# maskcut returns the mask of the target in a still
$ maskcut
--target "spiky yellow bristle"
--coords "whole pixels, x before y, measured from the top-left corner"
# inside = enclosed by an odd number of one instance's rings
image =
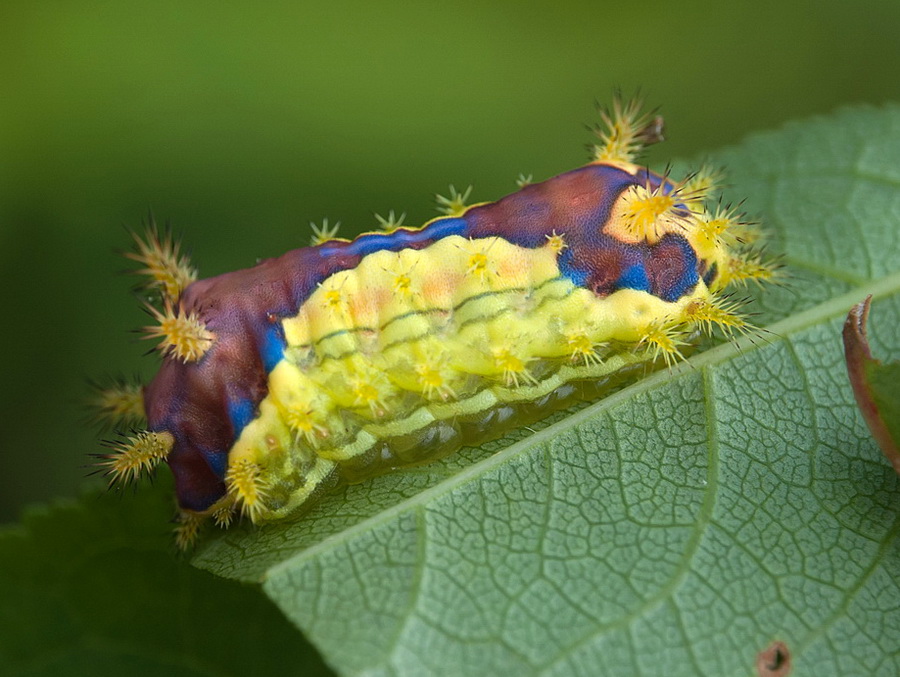
[[[240,506],[241,515],[247,515],[255,523],[266,509],[264,503],[268,496],[269,482],[264,478],[262,468],[257,464],[246,459],[241,459],[231,464],[225,478],[228,494],[233,498],[235,506]]]
[[[645,345],[651,350],[654,361],[662,356],[667,366],[671,367],[676,360],[684,359],[679,347],[686,345],[683,329],[671,323],[658,323],[648,327],[639,341],[639,345]]]
[[[166,356],[170,355],[185,362],[192,362],[200,359],[211,346],[215,337],[194,312],[186,313],[180,305],[176,311],[171,302],[167,301],[162,311],[148,304],[146,306],[149,312],[159,324],[155,326],[148,326],[143,328],[145,339],[162,339],[157,347]]]
[[[565,340],[570,352],[570,357],[573,362],[583,362],[584,366],[597,365],[603,362],[597,351],[598,345],[591,338],[590,333],[586,330],[581,328],[566,334]]]
[[[114,425],[127,424],[132,425],[142,422],[145,417],[143,398],[143,387],[140,383],[118,380],[107,386],[92,384],[95,393],[90,402],[90,406],[93,411],[93,420]]]
[[[722,170],[705,165],[687,177],[682,184],[680,190],[682,202],[691,210],[701,213],[705,211],[704,204],[719,190],[723,175]]]
[[[201,526],[207,519],[206,515],[191,511],[181,511],[177,519],[177,525],[175,528],[175,537],[176,545],[180,550],[185,551],[189,550],[197,540]]]
[[[350,392],[354,397],[355,406],[367,407],[372,415],[376,417],[381,417],[387,414],[387,402],[393,389],[390,382],[384,374],[374,370],[367,371],[355,374],[350,377],[348,383]]]
[[[236,506],[233,497],[226,494],[226,496],[215,504],[212,509],[212,517],[215,525],[221,528],[228,528],[233,521],[236,510]]]
[[[174,445],[174,436],[166,431],[156,432],[142,431],[121,440],[103,443],[113,452],[97,455],[101,459],[98,465],[109,478],[110,485],[137,481],[143,473],[153,470],[157,464],[167,457]]]
[[[405,212],[395,215],[394,210],[390,210],[387,217],[384,217],[379,214],[375,214],[376,221],[378,222],[378,228],[386,232],[391,232],[403,226],[406,216]]]
[[[448,216],[460,216],[466,211],[467,207],[466,203],[473,188],[470,184],[462,193],[458,192],[454,186],[450,184],[449,189],[449,198],[439,194],[435,196],[436,202],[438,206],[437,211]]]
[[[561,252],[569,247],[565,240],[565,234],[560,234],[554,229],[550,235],[545,235],[545,238],[550,249],[556,254],[562,253]]]
[[[317,446],[321,438],[327,437],[328,430],[320,421],[321,414],[312,407],[306,407],[288,406],[284,412],[284,419],[290,429],[294,432],[298,439],[302,436],[308,444],[313,447]]]
[[[527,364],[535,360],[536,358],[526,356],[511,343],[506,346],[493,349],[492,355],[495,368],[502,372],[503,380],[507,387],[519,387],[520,382],[536,384],[537,380],[528,370]]]
[[[456,395],[450,384],[453,373],[443,358],[427,358],[415,364],[414,369],[419,379],[424,396],[429,399],[438,398],[446,400]]]
[[[764,261],[761,254],[755,252],[740,256],[736,256],[730,259],[722,277],[722,284],[740,283],[744,284],[750,281],[758,282],[771,281],[776,277],[777,263]]]
[[[132,231],[136,251],[125,253],[126,257],[145,266],[134,272],[150,277],[146,285],[161,289],[164,299],[174,302],[179,298],[186,287],[197,278],[197,271],[190,264],[188,257],[180,253],[180,242],[167,230],[161,234],[152,217],[143,237]]]
[[[695,220],[697,227],[697,245],[700,250],[701,254],[727,246],[731,247],[737,245],[740,233],[751,226],[750,222],[745,220],[744,215],[730,205],[718,205],[714,211],[700,211],[696,213]]]
[[[642,100],[636,96],[626,103],[620,96],[616,96],[611,109],[600,109],[602,124],[594,130],[601,142],[593,146],[594,161],[598,162],[631,163],[642,150],[644,146],[662,140],[663,122],[661,117],[641,112]]]
[[[636,185],[631,188],[626,196],[624,215],[624,225],[630,235],[641,240],[655,241],[665,233],[685,229],[685,215],[680,207],[679,191],[667,189],[665,181],[655,188],[643,185]]]
[[[718,327],[726,336],[730,337],[736,332],[744,333],[751,330],[751,326],[738,311],[745,303],[728,297],[714,296],[710,298],[697,298],[688,303],[684,310],[684,320],[698,326],[707,334],[713,334],[713,327]]]
[[[324,218],[321,225],[311,222],[309,224],[313,234],[310,239],[310,245],[315,246],[320,245],[336,237],[341,225],[340,220],[330,226],[328,218]]]

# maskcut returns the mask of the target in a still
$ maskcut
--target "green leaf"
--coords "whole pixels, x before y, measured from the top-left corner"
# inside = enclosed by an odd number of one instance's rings
[[[855,406],[843,363],[840,325],[851,305],[869,293],[875,296],[870,335],[874,350],[885,357],[900,355],[900,240],[900,108],[850,110],[759,135],[713,158],[728,168],[732,196],[749,196],[747,207],[771,228],[772,249],[784,254],[788,282],[758,292],[763,338],[714,348],[576,413],[559,416],[550,426],[418,469],[392,474],[330,496],[300,521],[231,533],[200,551],[193,563],[226,577],[263,581],[264,589],[343,675],[753,675],[757,654],[779,639],[790,653],[794,675],[892,675],[900,672],[900,485],[874,444]]]
[[[327,675],[332,674],[272,604],[253,587],[218,578],[194,568],[175,555],[168,520],[172,517],[171,486],[122,498],[93,491],[79,500],[27,512],[22,526],[0,532],[0,673],[6,677],[136,675],[204,676],[224,675]]]

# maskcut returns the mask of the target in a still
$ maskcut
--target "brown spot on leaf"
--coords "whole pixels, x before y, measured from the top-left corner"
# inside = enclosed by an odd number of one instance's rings
[[[757,655],[756,666],[758,677],[786,677],[790,674],[791,666],[791,658],[790,653],[786,644],[780,641],[775,641]]]

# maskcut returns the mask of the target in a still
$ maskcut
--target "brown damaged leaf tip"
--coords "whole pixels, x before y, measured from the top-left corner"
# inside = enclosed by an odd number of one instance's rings
[[[870,368],[880,366],[880,362],[872,357],[866,333],[866,327],[872,298],[870,294],[864,301],[857,304],[850,310],[843,328],[843,341],[849,379],[860,411],[874,438],[896,471],[900,475],[900,450],[890,431],[876,400],[870,379]]]
[[[757,654],[756,667],[758,677],[786,677],[790,674],[791,668],[791,658],[790,653],[786,644],[780,641],[775,641],[762,651]]]

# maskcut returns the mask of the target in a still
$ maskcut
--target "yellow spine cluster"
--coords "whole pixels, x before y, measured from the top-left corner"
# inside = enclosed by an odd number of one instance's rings
[[[340,220],[331,225],[326,217],[320,225],[313,222],[309,223],[312,234],[310,241],[310,246],[317,246],[334,239],[339,231],[341,224]]]
[[[142,422],[145,417],[143,397],[143,388],[141,384],[121,380],[104,387],[93,383],[94,395],[89,403],[93,413],[92,418],[98,422],[111,425],[124,424],[136,424]]]
[[[446,216],[457,217],[465,213],[468,207],[466,204],[473,188],[470,184],[461,194],[453,185],[449,185],[449,196],[444,196],[439,194],[435,196],[438,212]]]
[[[628,164],[633,162],[646,145],[662,140],[662,118],[642,111],[643,103],[639,96],[626,102],[621,96],[616,96],[611,109],[599,109],[602,124],[594,130],[600,142],[593,147],[594,161],[599,163]]]
[[[261,466],[246,459],[240,459],[230,465],[225,478],[228,494],[233,498],[235,505],[239,507],[242,515],[247,515],[254,523],[265,510],[265,502],[269,488],[269,482],[264,476]]]
[[[178,299],[186,287],[197,278],[197,272],[190,264],[188,258],[180,253],[180,243],[167,231],[160,233],[152,218],[143,238],[136,233],[132,233],[135,245],[135,251],[126,253],[126,257],[145,266],[134,272],[150,277],[147,285],[161,290],[165,299],[173,302]]]
[[[176,309],[168,299],[162,311],[149,304],[145,305],[149,313],[159,324],[144,327],[144,339],[161,339],[157,347],[164,356],[171,356],[184,362],[191,362],[199,360],[211,346],[215,337],[194,312],[187,313],[180,306]]]
[[[174,528],[176,546],[182,550],[188,550],[196,542],[202,526],[206,520],[206,516],[200,513],[189,511],[180,511],[175,529]]]
[[[105,445],[113,451],[99,455],[100,461],[98,465],[109,478],[110,485],[135,482],[146,472],[150,472],[163,460],[167,457],[174,445],[174,438],[170,432],[159,432],[141,431],[120,441],[110,442]]]

